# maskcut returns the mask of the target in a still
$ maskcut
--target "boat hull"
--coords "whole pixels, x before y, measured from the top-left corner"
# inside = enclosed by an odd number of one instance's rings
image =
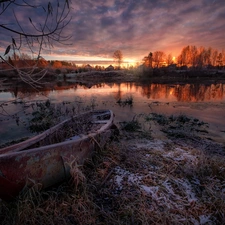
[[[26,187],[30,187],[36,184],[40,184],[42,189],[59,183],[70,177],[70,166],[75,159],[78,165],[83,164],[84,160],[90,157],[96,147],[104,145],[109,139],[112,133],[111,127],[113,123],[113,119],[111,118],[101,128],[96,131],[83,136],[75,140],[69,140],[58,143],[30,149],[16,151],[11,150],[0,155],[0,198],[7,200],[11,199],[16,196]]]

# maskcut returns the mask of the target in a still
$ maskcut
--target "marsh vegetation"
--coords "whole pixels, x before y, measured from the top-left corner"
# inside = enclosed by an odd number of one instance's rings
[[[43,88],[43,96],[31,91],[29,93],[29,99],[25,97],[29,90],[19,86],[15,91],[7,92],[7,94],[16,93],[16,99],[5,101],[2,110],[0,131],[3,126],[8,125],[11,130],[9,124],[14,123],[13,132],[20,131],[25,128],[33,135],[52,126],[60,120],[85,111],[102,108],[111,108],[115,114],[115,123],[119,129],[119,134],[103,148],[96,149],[95,153],[91,159],[87,160],[83,166],[79,165],[75,161],[70,165],[71,171],[71,178],[63,183],[46,190],[39,190],[39,184],[35,184],[33,189],[26,190],[17,198],[11,202],[0,201],[0,220],[4,224],[124,224],[223,224],[225,217],[224,213],[225,209],[225,181],[224,177],[225,165],[225,150],[223,142],[216,142],[211,130],[210,120],[216,122],[217,132],[222,138],[224,134],[222,114],[224,107],[224,83],[219,84],[159,83],[142,84],[138,83],[114,83],[114,79],[123,80],[122,76],[111,77],[112,82],[106,83],[99,83],[98,75],[90,84],[91,78],[83,75],[78,76],[78,81],[70,79],[65,81],[61,80],[49,87]],[[8,129],[4,129],[1,134],[2,140],[4,135]],[[128,75],[126,79],[131,79],[133,75]],[[107,73],[107,79],[111,75]]]
[[[176,116],[168,116],[156,114],[142,114],[125,123],[119,125],[120,135],[109,143],[106,147],[97,149],[94,155],[81,166],[75,162],[71,164],[71,179],[60,185],[44,191],[39,191],[37,183],[32,189],[24,191],[18,198],[11,202],[0,202],[0,219],[4,224],[132,224],[222,224],[225,220],[225,196],[224,187],[225,153],[224,146],[206,138],[198,133],[198,129],[207,129],[207,124],[196,119],[184,115]],[[155,125],[161,133],[161,139],[155,138]],[[173,134],[168,133],[167,127],[174,126]],[[178,130],[182,130],[183,135],[178,135]]]

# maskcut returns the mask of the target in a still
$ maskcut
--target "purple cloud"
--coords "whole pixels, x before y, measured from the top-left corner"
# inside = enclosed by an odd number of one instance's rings
[[[56,43],[54,49],[51,50],[52,54],[65,55],[78,56],[103,57],[112,58],[113,52],[118,49],[122,51],[125,58],[132,58],[140,61],[146,55],[151,51],[161,50],[176,55],[180,53],[181,49],[187,45],[192,45],[209,47],[210,46],[219,50],[225,49],[224,32],[225,34],[225,5],[223,0],[141,0],[137,1],[131,0],[98,0],[94,1],[88,0],[73,1],[71,13],[72,19],[70,23],[63,32],[63,35],[72,35],[71,39],[68,41],[70,45],[63,45]],[[37,19],[40,23],[43,13],[40,7],[35,12],[18,11],[17,16],[22,23],[27,25],[26,27],[27,31],[32,31],[28,19],[29,16],[33,20]],[[5,45],[10,34],[4,35],[0,27],[1,47]],[[0,23],[10,23],[13,19],[13,14],[6,14]]]

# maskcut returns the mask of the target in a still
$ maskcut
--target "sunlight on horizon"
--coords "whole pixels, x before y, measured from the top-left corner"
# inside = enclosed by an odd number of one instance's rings
[[[69,55],[59,55],[53,54],[55,55],[43,55],[43,58],[47,60],[51,60],[66,61],[73,61],[77,63],[75,64],[89,64],[93,66],[100,65],[107,66],[111,65],[116,66],[118,66],[118,63],[112,58],[103,57],[93,56],[81,56],[75,55],[77,56]],[[131,58],[124,57],[121,66],[128,67],[132,66],[136,66],[137,63],[141,62],[141,60],[138,60]]]

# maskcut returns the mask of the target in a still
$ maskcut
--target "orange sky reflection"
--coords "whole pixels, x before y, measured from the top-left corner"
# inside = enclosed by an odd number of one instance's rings
[[[73,96],[86,97],[96,97],[104,99],[113,97],[116,101],[120,99],[125,99],[131,96],[133,97],[134,101],[138,101],[144,97],[149,100],[153,101],[168,102],[174,102],[178,101],[185,102],[193,102],[216,101],[221,101],[225,99],[225,84],[218,84],[204,85],[200,84],[198,85],[194,84],[176,85],[154,84],[143,86],[138,86],[134,84],[130,83],[124,83],[120,84],[104,84],[91,86],[90,88],[79,86],[75,88],[71,88],[67,90],[61,90],[60,93],[54,93],[54,96],[57,96],[57,99],[65,98]]]

